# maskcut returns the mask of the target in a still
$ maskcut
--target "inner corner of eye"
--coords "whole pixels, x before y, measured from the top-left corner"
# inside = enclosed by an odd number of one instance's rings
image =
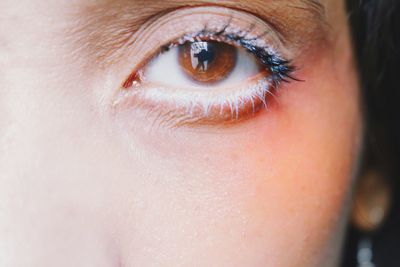
[[[162,50],[163,52],[153,58],[145,68],[144,75],[147,82],[153,82],[166,85],[182,87],[201,86],[209,86],[220,85],[224,83],[235,84],[233,83],[242,82],[260,72],[262,68],[260,60],[243,48],[239,47],[223,42],[208,40],[200,41],[188,42]]]

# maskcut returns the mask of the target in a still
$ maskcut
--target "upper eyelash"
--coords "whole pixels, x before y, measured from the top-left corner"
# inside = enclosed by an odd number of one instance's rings
[[[159,54],[165,53],[172,48],[183,44],[189,41],[202,41],[201,38],[210,38],[211,40],[224,41],[228,43],[234,43],[256,56],[271,74],[269,80],[274,88],[278,88],[281,82],[302,81],[294,76],[294,72],[298,70],[298,68],[292,64],[290,60],[283,59],[278,53],[274,51],[267,45],[260,46],[254,43],[263,36],[267,34],[266,32],[260,36],[249,38],[247,37],[250,33],[255,24],[251,24],[247,30],[240,30],[234,33],[227,32],[227,29],[231,26],[232,16],[228,21],[222,28],[222,29],[216,32],[207,29],[207,25],[201,30],[190,34],[186,34],[176,41],[170,42],[169,44],[161,46],[159,50]],[[132,72],[122,85],[122,88],[129,88],[133,82],[141,82],[143,75],[142,71]]]
[[[231,20],[229,20],[227,24],[219,31],[215,32],[208,30],[206,25],[201,31],[190,34],[186,34],[177,41],[161,47],[160,52],[163,53],[168,51],[173,47],[184,44],[186,42],[202,41],[202,38],[209,38],[212,40],[220,41],[230,43],[234,43],[240,46],[257,57],[260,61],[271,73],[271,78],[270,80],[275,88],[279,87],[279,86],[282,81],[288,83],[292,81],[302,81],[295,77],[293,73],[299,69],[290,62],[292,61],[284,59],[266,45],[264,46],[260,46],[254,43],[261,36],[250,38],[247,37],[251,30],[255,26],[250,26],[248,30],[240,31],[236,33],[228,33],[227,30],[229,28]]]

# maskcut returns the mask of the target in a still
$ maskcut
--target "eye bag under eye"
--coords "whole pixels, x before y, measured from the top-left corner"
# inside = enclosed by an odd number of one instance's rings
[[[178,56],[181,69],[190,79],[196,82],[204,84],[215,84],[227,78],[231,74],[237,63],[237,48],[231,45],[225,43],[213,41],[200,41],[196,42],[188,42],[180,46]]]

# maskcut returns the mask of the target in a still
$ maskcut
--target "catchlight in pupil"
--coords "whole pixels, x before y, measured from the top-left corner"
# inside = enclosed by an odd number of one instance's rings
[[[194,81],[201,83],[210,84],[216,83],[221,81],[228,77],[235,67],[237,59],[237,48],[231,45],[225,43],[209,41],[211,42],[198,41],[200,42],[196,42],[186,43],[179,48],[179,62],[181,68],[186,75]]]

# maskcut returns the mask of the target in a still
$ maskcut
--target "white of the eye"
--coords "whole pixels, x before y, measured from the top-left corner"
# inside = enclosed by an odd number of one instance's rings
[[[242,48],[238,48],[238,55],[236,64],[229,76],[217,84],[209,85],[202,85],[193,81],[188,77],[185,74],[179,65],[178,57],[179,47],[173,47],[167,52],[161,54],[152,60],[146,68],[144,75],[145,81],[150,83],[154,82],[165,86],[169,86],[177,88],[200,88],[204,90],[204,88],[213,88],[227,86],[233,86],[236,84],[242,83],[253,76],[259,73],[259,68],[255,56],[248,52]]]

